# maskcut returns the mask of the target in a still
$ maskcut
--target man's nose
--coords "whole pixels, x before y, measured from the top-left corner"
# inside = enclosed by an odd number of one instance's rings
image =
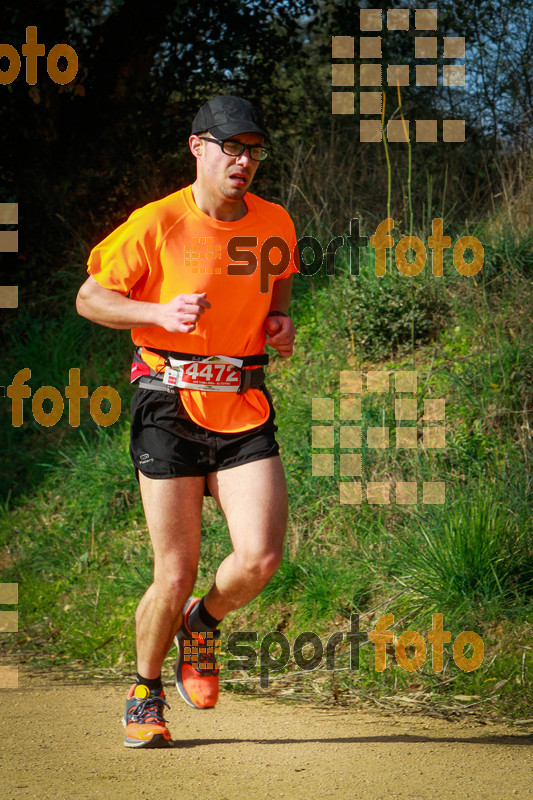
[[[250,164],[252,160],[249,152],[249,148],[247,147],[246,146],[242,154],[236,158],[236,161],[246,165]]]

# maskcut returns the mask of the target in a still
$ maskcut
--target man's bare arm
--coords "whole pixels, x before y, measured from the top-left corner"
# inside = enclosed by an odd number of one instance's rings
[[[270,310],[280,311],[286,314],[288,312],[292,288],[293,275],[291,275],[287,278],[275,281],[272,292]]]
[[[124,296],[118,292],[103,287],[90,275],[78,292],[76,306],[78,313],[92,321],[107,327],[118,329],[127,329],[156,326],[160,326],[170,332],[190,333],[194,330],[201,314],[211,305],[206,299],[206,293],[185,295],[180,293],[167,303],[161,304],[134,300]]]
[[[290,317],[280,316],[272,316],[265,319],[264,328],[268,337],[266,343],[278,350],[279,354],[283,357],[290,357],[293,353],[295,337],[295,327]],[[272,311],[278,311],[286,314],[289,307],[292,285],[292,274],[289,278],[276,281],[273,288],[270,309]]]

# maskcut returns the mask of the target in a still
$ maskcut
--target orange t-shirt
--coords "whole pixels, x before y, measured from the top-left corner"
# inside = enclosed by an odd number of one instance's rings
[[[282,207],[249,193],[245,197],[248,213],[238,221],[220,221],[209,216],[198,209],[189,186],[177,192],[134,211],[129,218],[91,251],[88,261],[88,271],[101,286],[137,300],[164,304],[179,294],[205,293],[211,308],[205,310],[192,333],[172,333],[158,326],[131,329],[133,343],[146,347],[205,355],[247,356],[263,353],[265,343],[264,322],[269,310],[274,282],[298,271],[294,259],[296,236],[294,226],[288,214]],[[242,394],[180,389],[185,409],[196,423],[208,429],[224,432],[244,431],[262,424],[269,416],[268,402],[260,389],[250,389]],[[290,263],[282,274],[261,277],[261,247],[267,238],[274,236],[283,238],[290,252]],[[248,255],[233,255],[243,247],[228,254],[228,242],[234,237],[256,237],[257,245],[247,244],[245,249],[253,251],[258,266],[251,275],[228,275],[228,264],[248,261]],[[165,366],[162,358],[143,349],[142,358],[157,372]],[[271,245],[270,258],[273,265],[280,261],[280,250]]]

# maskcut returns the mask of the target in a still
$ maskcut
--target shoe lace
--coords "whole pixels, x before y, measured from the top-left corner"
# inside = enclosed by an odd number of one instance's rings
[[[160,705],[163,705],[170,709],[169,705],[163,697],[159,695],[151,695],[140,701],[131,711],[131,721],[143,724],[166,722],[163,716],[163,711]]]

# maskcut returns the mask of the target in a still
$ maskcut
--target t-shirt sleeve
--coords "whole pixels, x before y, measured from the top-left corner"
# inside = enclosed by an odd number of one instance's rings
[[[150,258],[153,247],[150,229],[143,209],[137,209],[130,216],[127,221],[122,224],[91,250],[88,260],[88,273],[93,276],[102,287],[127,295],[131,289],[143,276],[150,268]]]

